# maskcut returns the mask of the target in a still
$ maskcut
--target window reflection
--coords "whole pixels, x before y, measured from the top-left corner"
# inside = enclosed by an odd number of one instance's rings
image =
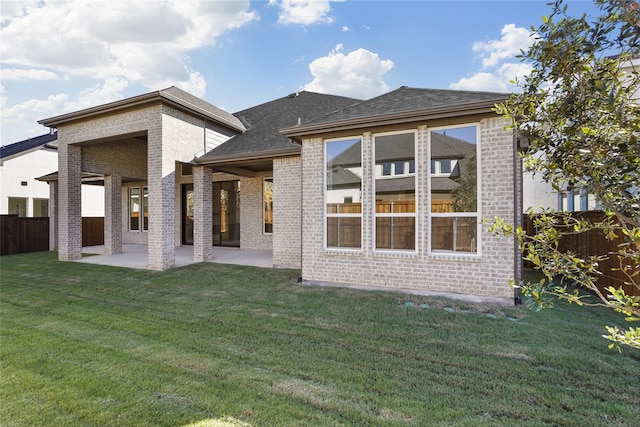
[[[375,192],[375,225],[376,249],[401,250],[415,250],[415,143],[415,132],[398,134],[376,136],[374,146],[375,155],[374,164]]]
[[[477,126],[468,126],[430,131],[431,170],[430,186],[431,196],[431,251],[477,252],[478,214],[477,163]],[[466,213],[460,216],[456,213]]]
[[[346,248],[361,248],[361,237],[362,233],[361,226],[362,219],[361,196],[362,176],[361,153],[361,138],[327,141],[325,145],[326,171],[326,186],[325,190],[326,206],[326,239],[327,247]]]

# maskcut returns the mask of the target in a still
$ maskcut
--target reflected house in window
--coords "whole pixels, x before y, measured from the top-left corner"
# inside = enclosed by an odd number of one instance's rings
[[[328,141],[325,149],[326,179],[326,247],[361,249],[362,195],[361,141],[360,137],[347,139]]]
[[[431,229],[431,251],[441,251],[464,252],[472,253],[477,252],[478,221],[477,163],[477,130],[475,126],[466,126],[430,131],[430,177],[431,216],[432,220]]]

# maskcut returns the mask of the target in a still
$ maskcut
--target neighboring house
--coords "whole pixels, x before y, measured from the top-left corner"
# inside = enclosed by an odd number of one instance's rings
[[[582,189],[568,186],[558,191],[552,188],[551,184],[543,181],[540,176],[529,172],[524,172],[523,181],[523,204],[524,210],[531,208],[535,212],[546,209],[569,212],[597,210],[602,208],[597,202],[593,194],[589,194]],[[640,67],[640,58],[636,58],[621,65],[621,71],[626,75],[637,74]],[[634,96],[636,99],[640,99],[640,92],[636,92]]]
[[[43,175],[57,170],[58,165],[57,144],[57,133],[53,132],[47,134],[14,143],[0,148],[0,214],[16,214],[23,217],[49,217],[49,186],[45,183],[38,181],[37,178]],[[82,186],[83,200],[82,215],[87,216],[103,216],[104,209],[103,190],[102,186]]]
[[[302,91],[232,115],[177,88],[171,88],[39,121],[43,125],[58,129],[59,171],[50,184],[58,215],[51,225],[60,260],[78,259],[81,254],[77,185],[87,176],[101,176],[105,187],[105,254],[121,253],[123,243],[148,243],[149,268],[163,270],[175,266],[175,246],[193,244],[195,261],[210,260],[213,245],[272,250],[274,267],[300,268],[304,281],[361,284],[508,297],[513,292],[504,284],[520,271],[519,255],[514,241],[490,235],[479,220],[497,215],[519,222],[521,176],[513,134],[504,127],[509,123],[491,110],[508,95],[495,93],[402,88],[366,101]]]

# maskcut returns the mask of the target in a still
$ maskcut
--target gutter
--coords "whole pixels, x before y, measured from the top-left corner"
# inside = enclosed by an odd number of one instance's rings
[[[295,146],[291,148],[267,151],[248,154],[246,153],[238,153],[222,155],[215,155],[215,157],[211,159],[195,159],[193,164],[200,165],[214,165],[227,163],[260,160],[277,157],[282,157],[294,155],[300,155],[300,146]]]

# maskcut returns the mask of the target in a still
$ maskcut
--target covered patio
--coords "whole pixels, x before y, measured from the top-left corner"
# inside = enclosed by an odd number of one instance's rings
[[[83,257],[73,261],[84,263],[106,265],[140,269],[149,269],[148,256],[148,246],[141,244],[123,244],[122,253],[114,254],[105,254],[105,245],[82,247]],[[254,250],[229,247],[213,247],[213,256],[210,262],[272,268],[272,250]],[[193,246],[185,245],[175,247],[175,267],[180,267],[195,263]]]

